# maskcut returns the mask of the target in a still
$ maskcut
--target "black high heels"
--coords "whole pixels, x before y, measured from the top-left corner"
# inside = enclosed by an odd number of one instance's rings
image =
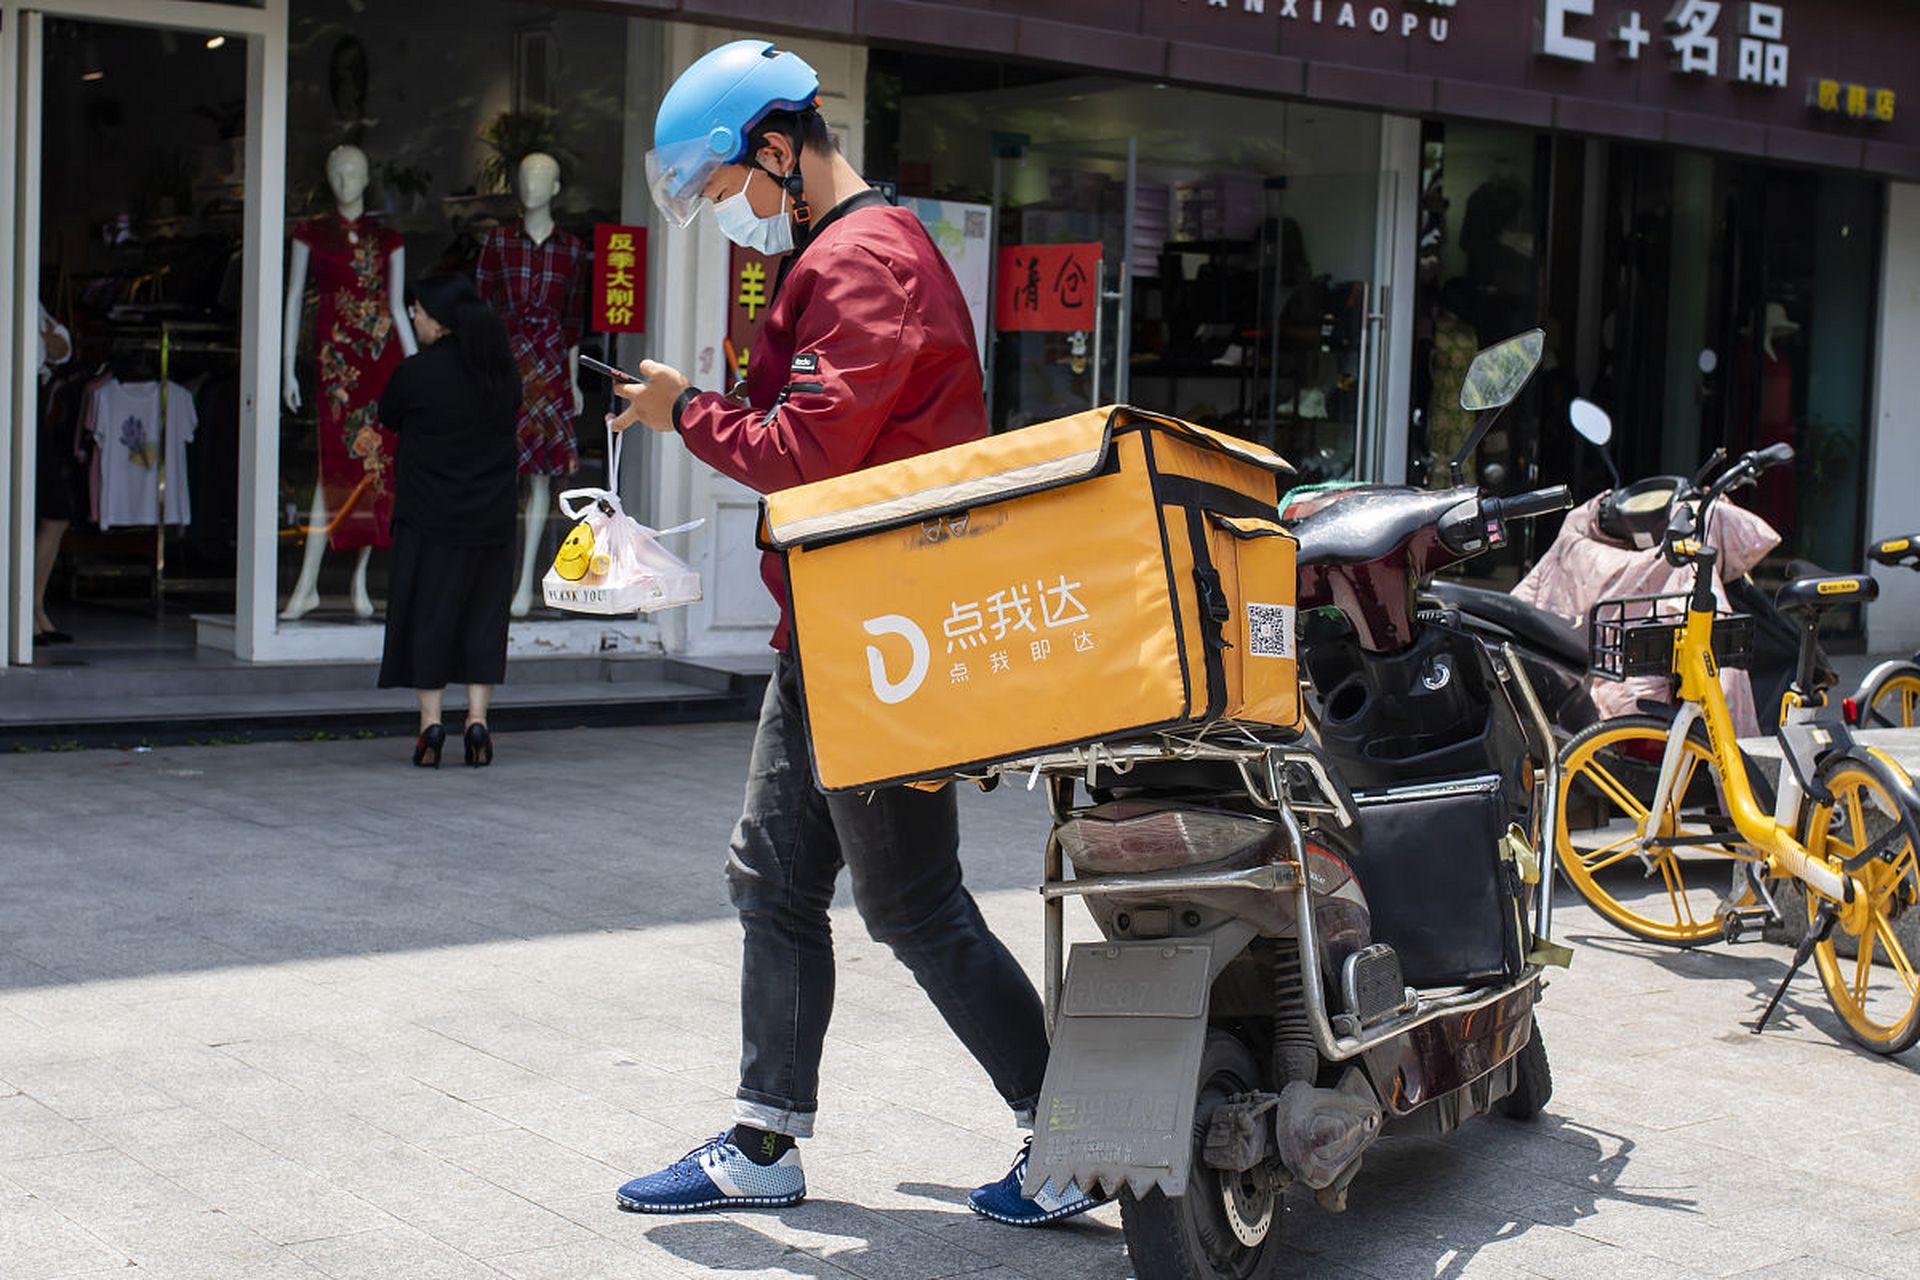
[[[436,768],[440,765],[446,734],[444,726],[436,723],[421,732],[417,739],[413,755],[414,766]]]
[[[493,759],[493,743],[487,726],[482,723],[474,723],[467,726],[464,736],[465,765],[476,767],[484,767],[490,765]]]

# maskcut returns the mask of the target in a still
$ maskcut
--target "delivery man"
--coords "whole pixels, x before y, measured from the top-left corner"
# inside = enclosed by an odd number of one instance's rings
[[[803,60],[764,41],[740,40],[709,51],[676,80],[660,106],[647,167],[653,198],[664,215],[684,227],[708,204],[727,238],[765,254],[787,254],[750,365],[745,406],[650,360],[639,368],[645,382],[618,388],[630,406],[610,423],[676,433],[698,459],[764,494],[983,437],[988,430],[969,309],[950,269],[912,213],[889,205],[847,162],[818,110],[818,75]],[[744,928],[741,1076],[730,1129],[663,1170],[628,1182],[616,1195],[621,1209],[659,1213],[797,1204],[806,1193],[797,1140],[813,1134],[820,1064],[835,986],[828,910],[843,863],[868,932],[904,962],[1023,1124],[1030,1126],[1048,1055],[1042,1007],[1027,976],[986,924],[961,879],[955,794],[891,787],[860,794],[823,794],[812,774],[780,559],[766,556],[762,574],[783,612],[772,645],[779,653],[752,748],[743,812],[732,838],[726,877]],[[1072,1186],[1024,1198],[1025,1149],[1006,1177],[971,1193],[976,1212],[1017,1225],[1036,1225],[1084,1212],[1097,1202]]]

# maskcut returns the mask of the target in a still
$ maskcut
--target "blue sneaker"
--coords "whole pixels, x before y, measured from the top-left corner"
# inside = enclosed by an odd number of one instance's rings
[[[974,1212],[992,1220],[1015,1226],[1040,1226],[1084,1213],[1104,1202],[1102,1198],[1086,1195],[1071,1181],[1063,1192],[1057,1191],[1050,1178],[1033,1198],[1025,1197],[1021,1189],[1027,1173],[1031,1141],[1029,1137],[1007,1175],[1000,1180],[978,1188],[969,1194],[968,1203]]]
[[[617,1207],[630,1212],[666,1214],[743,1206],[780,1207],[799,1203],[805,1196],[805,1181],[798,1147],[791,1148],[770,1166],[757,1164],[729,1141],[730,1129],[658,1172],[631,1180],[616,1192]]]

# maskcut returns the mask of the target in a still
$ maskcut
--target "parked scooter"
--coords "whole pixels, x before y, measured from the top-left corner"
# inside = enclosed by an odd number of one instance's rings
[[[1318,496],[1322,506],[1297,520],[1300,613],[1317,617],[1297,638],[1318,702],[1320,739],[1235,724],[1066,750],[1000,766],[995,773],[1047,783],[1054,823],[1046,860],[1046,1003],[1054,1038],[1026,1180],[1030,1194],[1048,1180],[1118,1193],[1129,1252],[1140,1280],[1267,1277],[1278,1264],[1282,1194],[1294,1182],[1313,1189],[1322,1208],[1339,1212],[1367,1148],[1384,1133],[1441,1134],[1495,1108],[1518,1120],[1536,1115],[1552,1092],[1547,1058],[1534,1018],[1550,917],[1536,850],[1555,765],[1551,729],[1524,676],[1465,631],[1420,617],[1416,587],[1437,569],[1505,544],[1511,522],[1567,507],[1564,486],[1503,500],[1459,484],[1444,492],[1371,485]],[[1480,352],[1460,396],[1480,417],[1463,458],[1532,374],[1544,342],[1538,330]],[[1083,898],[1106,941],[1074,946],[1062,974],[1062,913],[1066,897]]]
[[[1572,611],[1555,613],[1514,595],[1447,580],[1434,582],[1430,594],[1443,607],[1457,612],[1462,623],[1493,644],[1514,643],[1560,734],[1570,735],[1608,714],[1632,712],[1633,706],[1598,708],[1588,670],[1587,614],[1602,597],[1632,593],[1611,579],[1578,582]],[[1643,556],[1649,569],[1658,572],[1661,541],[1674,503],[1697,495],[1703,477],[1724,462],[1724,451],[1716,451],[1695,476],[1657,475],[1624,485],[1608,448],[1613,424],[1605,411],[1587,400],[1575,399],[1568,413],[1572,427],[1600,453],[1614,484],[1600,498],[1590,518],[1568,517],[1555,541],[1589,539],[1630,555]],[[1755,652],[1748,673],[1757,728],[1769,733],[1778,721],[1782,696],[1794,677],[1800,641],[1798,629],[1778,609],[1772,597],[1742,572],[1721,581],[1731,608],[1756,620]],[[1751,513],[1737,513],[1753,530],[1750,539],[1777,541],[1777,536]],[[1819,654],[1822,671],[1832,669],[1824,653]]]

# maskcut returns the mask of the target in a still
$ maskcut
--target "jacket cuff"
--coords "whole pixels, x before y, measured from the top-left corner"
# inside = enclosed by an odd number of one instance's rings
[[[689,385],[676,399],[672,407],[671,418],[674,431],[679,432],[682,428],[682,416],[690,402],[701,393],[700,389]]]

